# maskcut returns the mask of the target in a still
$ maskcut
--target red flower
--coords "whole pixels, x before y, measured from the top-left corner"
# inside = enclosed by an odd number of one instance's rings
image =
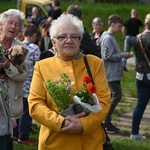
[[[96,87],[93,85],[89,85],[87,88],[88,92],[91,94],[96,92]]]
[[[92,80],[93,79],[89,76],[84,76],[83,78],[83,82],[87,84],[91,82]]]

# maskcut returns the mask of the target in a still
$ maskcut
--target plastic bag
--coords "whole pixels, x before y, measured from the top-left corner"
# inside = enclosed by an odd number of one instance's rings
[[[74,103],[77,104],[81,105],[83,108],[87,109],[92,112],[95,113],[99,112],[102,108],[98,100],[98,98],[96,94],[94,92],[92,95],[93,97],[93,101],[95,102],[95,106],[94,104],[93,106],[87,103],[82,102],[80,98],[79,97],[75,95],[73,98]]]

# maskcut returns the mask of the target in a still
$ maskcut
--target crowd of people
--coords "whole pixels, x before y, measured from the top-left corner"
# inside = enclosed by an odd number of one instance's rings
[[[45,35],[43,36],[43,45],[38,47],[38,43],[42,38],[39,28],[39,26],[44,19],[39,16],[37,7],[32,7],[32,16],[28,17],[28,24],[24,28],[23,21],[25,17],[23,13],[16,9],[10,9],[0,14],[0,42],[2,49],[1,53],[0,72],[0,118],[0,144],[3,150],[13,150],[13,141],[17,141],[21,144],[38,146],[38,150],[49,149],[60,149],[65,150],[70,149],[93,150],[103,150],[103,146],[106,136],[101,125],[103,122],[107,133],[117,133],[120,129],[112,124],[112,116],[114,111],[121,100],[122,96],[121,81],[123,77],[123,71],[128,71],[126,64],[127,59],[133,56],[130,50],[132,46],[135,53],[136,61],[136,68],[137,104],[133,113],[131,134],[130,139],[134,140],[138,139],[142,140],[147,138],[140,133],[140,123],[145,110],[150,98],[150,48],[149,44],[150,32],[150,14],[146,15],[144,24],[138,17],[138,12],[134,9],[131,10],[131,17],[124,22],[122,17],[117,14],[111,14],[108,18],[108,29],[104,32],[104,21],[99,17],[93,18],[92,22],[93,32],[89,34],[82,21],[82,10],[80,6],[76,5],[70,5],[64,13],[62,12],[59,0],[52,0],[53,11],[49,12],[49,16],[42,25],[45,30]],[[81,83],[83,77],[89,75],[84,61],[85,54],[87,58],[92,75],[93,82],[96,89],[96,93],[98,102],[102,108],[99,112],[87,115],[83,112],[70,116],[65,117],[60,114],[56,105],[53,101],[45,87],[48,80],[56,81],[60,80],[61,74],[66,73],[69,77],[71,82],[72,94],[73,94],[85,87]],[[25,67],[22,66],[21,72],[16,65],[10,61],[8,56],[10,48],[14,47],[15,45],[19,45],[28,51],[24,61]],[[30,139],[31,128],[33,119],[41,125],[38,143]],[[114,35],[121,32],[125,36],[124,47],[124,52],[121,51]],[[17,114],[12,111],[14,99],[22,102],[23,106],[22,111]],[[15,57],[17,62],[21,54],[17,53]],[[139,28],[142,26],[143,30],[139,37]],[[91,143],[88,146],[87,142]]]

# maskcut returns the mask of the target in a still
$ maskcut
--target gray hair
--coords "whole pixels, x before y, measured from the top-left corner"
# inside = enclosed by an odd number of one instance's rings
[[[96,17],[96,18],[93,19],[92,24],[96,23],[103,24],[103,22],[101,18]]]
[[[80,37],[82,38],[84,33],[84,29],[82,21],[75,16],[74,16],[70,14],[63,14],[56,20],[52,21],[51,27],[50,27],[49,31],[51,39],[57,37],[58,33],[58,29],[61,28],[66,25],[70,26],[71,25],[75,26],[77,29],[77,31]]]
[[[4,12],[0,14],[0,22],[5,23],[7,20],[8,16],[18,17],[20,20],[20,30],[23,29],[24,25],[23,21],[24,21],[25,16],[24,13],[19,10],[15,9],[10,9],[6,11],[4,11]]]

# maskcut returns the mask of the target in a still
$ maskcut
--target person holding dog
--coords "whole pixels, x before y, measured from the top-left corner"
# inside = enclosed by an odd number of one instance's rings
[[[0,14],[0,44],[2,45],[3,51],[4,49],[7,54],[7,50],[15,45],[23,45],[21,42],[16,39],[15,38],[23,27],[23,23],[24,17],[25,19],[24,13],[19,10],[15,9],[10,9]],[[9,95],[9,102],[11,106],[12,104],[15,98],[18,101],[22,101],[22,91],[21,86],[22,88],[22,82],[26,79],[28,72],[25,68],[21,74],[16,67],[3,55],[2,60],[2,61],[0,64],[1,71],[3,70],[6,74],[5,78],[3,79],[5,88],[6,88]],[[16,119],[20,117],[21,116],[23,112],[23,107],[20,112],[16,112],[17,108],[15,108],[10,112],[12,117]],[[12,142],[11,139],[7,139],[11,142],[10,143]],[[14,113],[15,110],[15,115]]]

